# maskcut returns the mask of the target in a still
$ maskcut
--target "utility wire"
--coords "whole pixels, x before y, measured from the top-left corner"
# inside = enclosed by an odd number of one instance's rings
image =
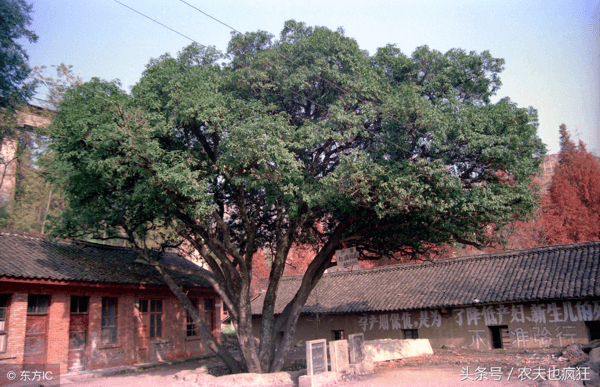
[[[242,34],[241,32],[223,22],[208,14],[196,7],[183,0],[179,0],[184,3],[190,7],[195,9],[205,15],[216,21],[221,24],[222,24],[227,27],[240,34]]]
[[[212,19],[236,32],[237,33],[243,35],[240,31],[234,28],[194,6],[183,0],[179,0],[183,3]],[[393,145],[400,150],[409,154],[414,154],[412,152],[401,147],[401,146],[382,136],[379,136],[379,138]],[[322,80],[346,94],[349,94],[349,91],[343,88],[323,77],[319,76]],[[304,97],[293,91],[289,89],[286,90],[301,98],[305,98],[305,99],[322,108],[327,111],[329,111],[329,109],[316,102]],[[300,65],[293,60],[288,58],[282,54],[278,52],[275,53],[285,60],[298,66]],[[365,101],[357,97],[356,97],[359,102],[365,103]]]
[[[131,10],[148,19],[176,33],[188,39],[197,44],[201,45],[202,44],[193,39],[169,27],[146,15],[124,4],[117,0],[113,0],[116,2]],[[301,98],[304,98],[314,104],[328,111],[329,109],[320,104],[289,89],[286,89],[291,93]],[[184,1],[182,1],[191,7],[208,16],[222,24],[241,34],[240,32],[236,30],[232,27],[207,14],[195,7]]]
[[[200,44],[200,43],[193,39],[169,27],[146,15],[124,4],[117,0],[113,0],[121,5],[158,24],[186,38],[195,43]],[[225,26],[229,28],[239,34],[243,34],[241,32],[225,23],[208,14],[196,7],[183,0],[179,0],[182,2],[192,8],[198,11]],[[347,94],[350,92],[322,77],[320,78],[334,87]],[[279,53],[276,53],[281,57],[286,60],[294,64],[298,65],[296,62],[290,59]],[[321,105],[316,102],[304,97],[309,101],[316,105],[328,110]],[[287,89],[291,92],[296,95],[301,97],[299,94]],[[360,101],[364,103],[364,101],[359,98],[356,98]]]
[[[183,0],[179,0],[194,9],[209,17],[218,22],[226,26],[237,33],[242,34],[241,32],[234,28],[219,20],[203,11],[196,7]],[[350,92],[325,78],[320,76],[321,79],[335,88],[347,94]],[[292,63],[298,66],[298,63],[288,58],[282,54],[277,52],[277,55],[291,63]],[[364,103],[365,101],[361,100],[360,98],[356,97],[360,102]]]
[[[240,31],[234,28],[194,6],[183,0],[180,1],[210,18],[227,27],[239,34],[243,34]],[[400,150],[405,152],[409,154],[414,154],[412,152],[401,147],[401,146],[382,136],[379,137],[379,138],[393,145]],[[349,91],[343,88],[323,77],[319,76],[322,80],[346,94],[349,94]],[[304,97],[297,93],[289,89],[286,90],[301,98],[305,98],[305,99],[322,108],[327,111],[329,111],[329,109],[316,102]],[[293,60],[288,58],[282,54],[278,52],[276,52],[277,55],[289,62],[299,66],[298,63]],[[365,101],[357,97],[355,98],[362,103],[365,103]],[[280,84],[282,87],[284,86]]]
[[[229,28],[239,34],[242,35],[240,31],[234,28],[194,6],[183,0],[179,0],[183,3],[212,19],[225,26]],[[349,91],[343,88],[323,77],[319,76],[322,80],[346,94],[349,94]],[[286,90],[301,98],[303,98],[324,109],[329,112],[329,109],[314,101],[313,101],[306,97],[304,97],[293,91],[289,89]],[[413,154],[413,152],[407,150],[396,144],[390,140],[380,136],[380,139],[384,140],[393,145],[399,149],[409,154]],[[285,60],[298,66],[298,63],[293,60],[288,58],[282,54],[278,52],[275,53]],[[362,103],[366,102],[358,97],[355,98]]]
[[[113,0],[117,3],[148,19],[195,43],[202,44],[195,40],[171,28],[146,15],[124,4],[117,0]],[[241,32],[208,14],[183,0],[180,1],[218,22],[226,26],[236,32],[242,34]],[[317,106],[322,107],[325,111],[329,111],[329,109],[318,103],[289,89],[286,90],[301,98],[303,98]],[[379,138],[395,146],[399,149],[410,154],[413,153],[405,149],[386,138],[381,137]],[[350,92],[322,77],[319,77],[323,80],[346,94]],[[296,62],[279,53],[276,53],[284,59],[294,64],[298,65]],[[356,98],[360,101],[364,103],[360,98]],[[280,86],[284,86],[280,84]]]
[[[200,44],[200,43],[193,39],[173,29],[142,13],[124,4],[117,0],[113,0],[117,3],[131,10],[148,19],[178,34],[179,35],[188,39],[195,43]]]

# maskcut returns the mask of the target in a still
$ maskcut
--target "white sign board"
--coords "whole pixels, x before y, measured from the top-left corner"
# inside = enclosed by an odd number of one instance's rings
[[[341,268],[347,268],[353,266],[358,265],[358,258],[359,254],[355,247],[345,249],[341,250],[336,250],[337,266]]]

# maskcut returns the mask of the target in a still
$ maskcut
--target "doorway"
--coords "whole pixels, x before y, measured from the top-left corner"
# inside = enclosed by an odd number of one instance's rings
[[[50,296],[44,295],[29,295],[28,299],[26,329],[23,364],[42,364],[46,363],[48,317],[48,311],[50,300]]]
[[[492,336],[492,347],[495,349],[499,349],[506,348],[510,347],[510,339],[508,327],[509,326],[504,325],[500,326],[489,326]]]
[[[87,341],[88,321],[88,309],[89,297],[77,296],[72,296],[71,299],[70,314],[69,337],[68,364],[68,372],[74,372],[84,370],[86,366],[85,355]]]
[[[588,327],[588,332],[590,341],[596,340],[600,340],[600,321],[587,321],[585,322],[587,329]]]

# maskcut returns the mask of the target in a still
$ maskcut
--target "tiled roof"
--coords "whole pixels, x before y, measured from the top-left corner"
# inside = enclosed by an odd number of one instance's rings
[[[139,257],[133,250],[127,248],[110,246],[86,242],[52,239],[41,235],[12,230],[0,229],[0,277],[6,277],[26,279],[40,279],[100,283],[166,286],[157,272],[152,266],[134,261]],[[176,283],[186,286],[210,287],[205,281],[197,277],[170,272]],[[166,263],[180,266],[189,269],[198,268],[193,263],[173,253],[166,253],[160,258]]]
[[[325,274],[313,291],[303,309],[303,313],[338,313],[404,310],[462,306],[491,303],[600,297],[600,241],[556,246],[429,262],[388,266],[377,268]],[[281,313],[284,307],[292,298],[300,285],[301,276],[283,277],[278,291],[275,313]],[[264,299],[264,294],[252,303],[253,314],[260,314]]]

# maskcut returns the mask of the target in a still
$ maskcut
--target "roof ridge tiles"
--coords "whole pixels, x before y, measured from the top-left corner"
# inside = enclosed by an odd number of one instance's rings
[[[8,278],[41,279],[64,281],[79,281],[95,283],[151,284],[161,286],[165,286],[164,282],[154,269],[136,263],[135,258],[140,254],[134,249],[125,247],[105,245],[79,240],[66,240],[23,231],[0,228],[0,276]],[[211,287],[206,281],[197,276],[174,273],[177,280],[184,286],[190,286]],[[160,256],[172,264],[188,268],[194,264],[176,253],[166,252]]]
[[[384,310],[402,310],[477,305],[501,303],[545,301],[571,299],[600,299],[600,286],[596,285],[600,266],[600,240],[569,245],[560,245],[466,257],[460,257],[432,262],[397,265],[324,274],[319,296],[311,294],[301,313],[333,313],[342,312],[362,313]],[[281,313],[285,306],[294,296],[300,285],[301,276],[282,278],[274,313]],[[253,314],[260,314],[264,295],[253,302]]]
[[[131,247],[109,245],[72,238],[65,239],[53,237],[44,234],[33,232],[29,232],[18,230],[0,228],[0,236],[14,236],[27,239],[47,241],[51,243],[55,243],[67,245],[82,245],[102,249],[129,251],[135,251],[135,249]]]
[[[536,254],[542,252],[556,251],[575,250],[590,246],[596,245],[600,247],[600,241],[593,241],[589,242],[584,242],[573,244],[566,244],[538,247],[522,250],[512,250],[483,254],[472,256],[462,256],[438,260],[420,262],[402,263],[370,268],[359,268],[348,271],[325,273],[322,275],[329,278],[336,277],[344,277],[358,275],[366,275],[390,271],[415,269],[419,269],[428,266],[446,266],[460,262],[468,262],[488,260],[497,260],[518,257],[524,257]],[[294,281],[302,278],[303,274],[283,276],[281,281]]]

